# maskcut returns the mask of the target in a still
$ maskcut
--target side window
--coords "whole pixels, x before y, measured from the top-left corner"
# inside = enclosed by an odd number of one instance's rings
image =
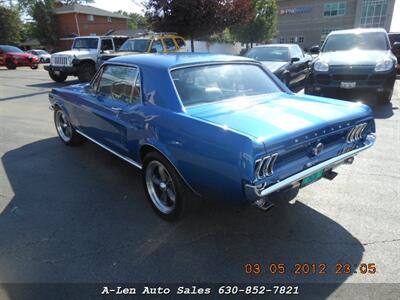
[[[153,40],[152,47],[150,48],[154,51],[155,50],[153,50],[154,48],[157,53],[161,53],[163,52],[163,48],[162,44],[160,40]]]
[[[178,46],[179,50],[184,50],[186,48],[186,44],[184,40],[181,38],[176,38],[175,40]]]
[[[175,51],[177,50],[173,40],[172,38],[164,38],[163,40],[165,47],[167,51]]]
[[[140,102],[141,96],[139,74],[137,68],[133,67],[129,67],[114,65],[106,65],[99,81],[97,91],[101,96],[109,98],[113,100],[118,101],[124,102],[128,104],[136,104]]]
[[[113,46],[112,41],[111,39],[104,39],[103,41],[102,39],[101,45],[101,49],[102,51],[113,50]]]
[[[302,52],[300,48],[298,46],[294,46],[293,48],[292,46],[291,52],[291,56],[292,58],[295,57],[300,59],[304,57]]]

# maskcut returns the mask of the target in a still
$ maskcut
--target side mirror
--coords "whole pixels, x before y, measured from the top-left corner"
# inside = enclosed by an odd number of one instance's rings
[[[151,48],[150,53],[157,53],[157,49],[155,48]]]
[[[319,46],[314,46],[310,48],[310,53],[313,54],[318,54],[320,53],[320,49]]]
[[[395,55],[399,55],[400,53],[400,42],[395,42],[392,47],[392,51]]]
[[[300,61],[300,58],[296,57],[292,57],[291,60],[291,64],[295,63],[296,62]]]

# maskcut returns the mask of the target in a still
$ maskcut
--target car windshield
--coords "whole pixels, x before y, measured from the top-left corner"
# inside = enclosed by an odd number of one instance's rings
[[[78,38],[74,40],[73,49],[97,49],[99,39],[97,38]]]
[[[16,47],[12,46],[2,46],[1,49],[6,53],[22,53],[24,52],[20,49]]]
[[[261,61],[288,61],[289,59],[289,52],[287,47],[257,47],[252,49],[251,49],[244,55],[247,57]]]
[[[148,39],[136,39],[132,40],[128,40],[120,47],[119,51],[123,51],[142,52],[147,52],[149,46],[150,40]]]
[[[346,51],[354,49],[367,50],[388,50],[388,46],[386,37],[384,33],[378,32],[370,32],[368,33],[364,33],[356,34],[358,33],[340,34],[334,34],[328,37],[322,49],[322,53],[323,52]]]
[[[219,64],[217,65],[200,66],[181,68],[171,71],[172,78],[177,91],[184,106],[188,106],[205,103],[219,101],[244,96],[249,96],[273,93],[281,91],[278,87],[260,66],[252,64]]]
[[[43,50],[36,50],[37,55],[45,55],[49,54],[49,53]]]

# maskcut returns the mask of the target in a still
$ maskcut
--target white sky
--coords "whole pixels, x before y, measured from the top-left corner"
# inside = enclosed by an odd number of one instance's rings
[[[113,12],[120,10],[142,14],[143,14],[143,7],[140,3],[143,1],[141,0],[95,0],[95,2],[93,3],[89,3],[89,5]]]

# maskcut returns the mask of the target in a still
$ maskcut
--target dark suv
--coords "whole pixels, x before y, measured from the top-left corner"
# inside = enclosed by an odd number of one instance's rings
[[[389,38],[392,48],[395,47],[393,48],[399,47],[394,44],[400,44],[400,32],[396,33],[391,32],[393,33],[388,33]],[[400,51],[394,52],[394,53],[397,58],[398,65],[397,66],[397,73],[400,74]]]
[[[370,95],[371,93],[377,95],[378,103],[386,104],[390,102],[393,92],[394,85],[396,77],[396,69],[397,59],[393,53],[400,51],[400,44],[395,44],[392,48],[387,34],[384,29],[351,29],[351,30],[332,31],[327,37],[321,48],[315,46],[310,49],[312,54],[320,54],[313,62],[311,66],[311,73],[307,81],[305,91],[306,94],[340,97],[347,96],[349,93],[357,98],[364,94]]]

